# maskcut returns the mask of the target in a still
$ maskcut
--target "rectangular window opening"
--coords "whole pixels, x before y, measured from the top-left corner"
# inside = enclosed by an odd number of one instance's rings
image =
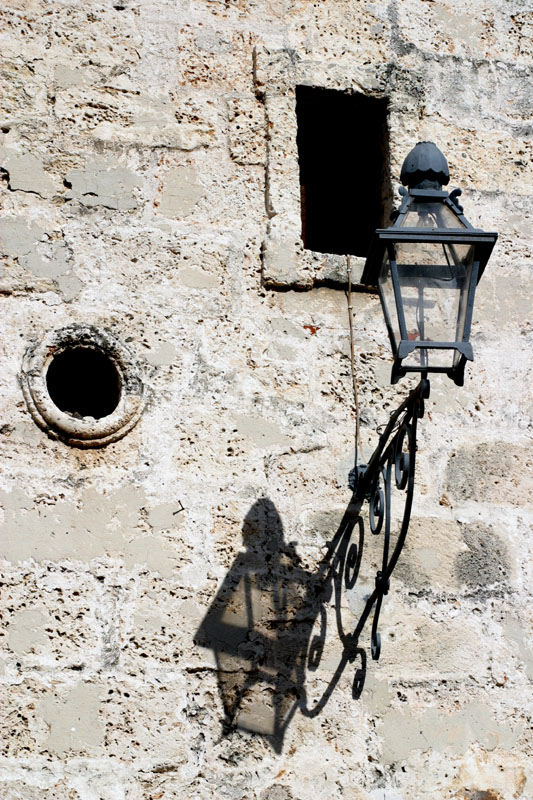
[[[306,86],[296,86],[297,141],[300,172],[302,227],[302,239],[306,249],[327,253],[348,254],[365,257],[375,228],[388,227],[392,201],[389,165],[389,147],[387,117],[389,101],[360,94]]]

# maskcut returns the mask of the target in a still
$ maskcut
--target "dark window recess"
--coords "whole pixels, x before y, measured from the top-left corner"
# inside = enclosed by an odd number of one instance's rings
[[[298,85],[296,89],[297,141],[300,171],[302,221],[302,236],[305,248],[319,252],[365,256],[374,230],[387,225],[391,206],[391,190],[389,168],[387,113],[387,100],[373,98],[360,94]]]
[[[111,359],[103,351],[82,346],[65,349],[53,358],[47,370],[46,379],[48,391],[52,400],[59,409],[79,418],[91,416],[97,420],[112,413],[117,407],[120,397],[120,380],[119,375]]]

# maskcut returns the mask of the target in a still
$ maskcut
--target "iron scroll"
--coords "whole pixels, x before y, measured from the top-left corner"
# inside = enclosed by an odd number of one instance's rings
[[[372,534],[383,536],[383,553],[381,567],[377,572],[374,591],[367,601],[363,618],[359,623],[358,630],[374,609],[371,638],[371,651],[373,660],[378,660],[381,652],[381,639],[378,630],[379,618],[384,597],[389,591],[390,579],[405,543],[411,515],[415,474],[417,421],[424,416],[424,400],[429,397],[430,383],[425,377],[392,415],[367,466],[359,467],[354,476],[354,500],[362,503],[366,500],[369,504],[369,523]],[[391,500],[393,489],[404,494],[403,513],[398,537],[390,555],[391,545]]]

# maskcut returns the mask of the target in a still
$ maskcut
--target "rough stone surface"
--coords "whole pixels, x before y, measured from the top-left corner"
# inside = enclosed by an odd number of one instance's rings
[[[2,362],[0,442],[0,670],[2,737],[0,796],[6,800],[402,800],[532,800],[531,682],[533,678],[531,432],[533,413],[531,254],[533,24],[526,0],[400,0],[127,0],[119,1],[4,0],[0,14],[0,282]],[[418,140],[432,140],[444,151],[471,224],[500,233],[498,243],[479,286],[472,334],[475,362],[468,365],[464,388],[436,376],[419,431],[413,521],[381,613],[382,658],[370,659],[370,617],[355,641],[355,631],[381,565],[383,538],[369,532],[367,506],[355,518],[346,479],[354,461],[354,410],[344,257],[304,249],[295,106],[298,84],[388,98],[391,178],[396,193],[403,158]],[[19,381],[25,352],[49,333],[75,324],[109,330],[139,358],[147,405],[135,429],[105,448],[83,451],[47,437],[27,411]],[[390,387],[390,351],[378,297],[358,286],[364,260],[352,258],[355,362],[361,414],[362,460],[368,461],[381,429],[411,383]]]
[[[87,164],[84,168],[71,170],[67,173],[66,181],[72,189],[65,194],[65,199],[77,199],[81,204],[91,207],[97,205],[101,205],[109,209],[114,209],[125,211],[137,208],[134,190],[140,185],[137,176],[125,167],[116,166],[116,159],[98,159]]]

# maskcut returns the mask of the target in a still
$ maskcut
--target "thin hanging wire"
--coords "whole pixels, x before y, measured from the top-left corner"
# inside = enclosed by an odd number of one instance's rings
[[[358,454],[359,450],[364,461],[364,456],[361,439],[360,430],[360,418],[358,396],[358,389],[355,365],[355,347],[354,342],[353,319],[352,293],[351,282],[351,257],[347,254],[347,299],[349,323],[350,345],[350,354],[352,381],[355,410],[355,450],[354,467],[357,468],[358,460]]]

